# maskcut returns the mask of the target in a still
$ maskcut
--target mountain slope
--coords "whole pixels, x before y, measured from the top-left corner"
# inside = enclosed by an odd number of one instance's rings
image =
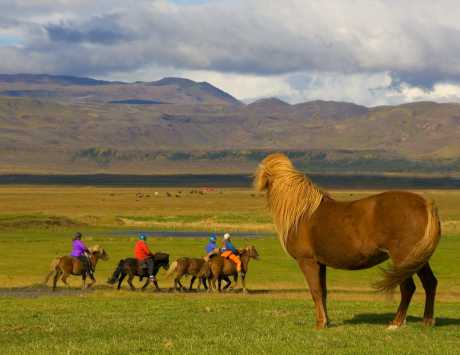
[[[0,96],[15,97],[31,97],[50,100],[80,103],[98,103],[116,101],[136,100],[151,101],[189,105],[190,104],[227,105],[240,105],[239,101],[230,95],[206,82],[197,83],[191,80],[179,78],[165,78],[155,82],[140,82],[132,83],[114,82],[68,76],[38,75],[28,74],[18,74],[16,75],[0,75]]]
[[[282,150],[301,160],[309,170],[321,166],[328,171],[354,171],[372,171],[376,169],[398,171],[460,172],[460,105],[423,102],[403,105],[368,108],[350,103],[317,101],[291,105],[275,98],[263,99],[249,105],[244,106],[224,92],[208,84],[179,78],[166,78],[156,82],[127,84],[105,82],[88,85],[85,78],[80,84],[62,84],[62,80],[51,84],[46,76],[26,85],[21,77],[14,82],[0,81],[0,87],[7,91],[18,90],[18,86],[23,85],[22,90],[64,90],[63,94],[46,97],[22,97],[0,96],[0,172],[108,172],[137,173],[209,171],[220,172],[251,171],[259,160],[268,152]],[[150,90],[160,90],[162,96],[145,95]],[[82,99],[83,92],[89,93],[86,99]]]

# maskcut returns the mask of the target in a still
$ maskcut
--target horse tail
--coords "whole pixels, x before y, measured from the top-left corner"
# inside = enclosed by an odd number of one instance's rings
[[[415,273],[428,262],[429,258],[432,256],[441,236],[441,230],[440,221],[438,216],[437,209],[433,202],[431,201],[426,203],[427,217],[427,223],[424,236],[416,243],[411,251],[400,265],[395,266],[395,265],[384,271],[383,279],[375,284],[373,285],[377,290],[385,292],[391,291]]]
[[[124,259],[121,259],[118,264],[112,276],[107,281],[107,283],[112,284],[116,283],[119,279],[122,273],[123,273],[123,269]]]
[[[51,277],[52,276],[58,271],[58,268],[61,257],[54,258],[50,265],[50,270],[46,276],[45,275],[44,285],[46,285]]]
[[[168,278],[171,277],[172,274],[176,271],[178,263],[177,260],[173,262],[170,267],[166,273],[166,277]]]

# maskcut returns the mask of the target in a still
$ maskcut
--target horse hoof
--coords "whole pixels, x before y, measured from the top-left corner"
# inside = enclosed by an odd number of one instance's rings
[[[319,330],[326,329],[328,327],[327,324],[328,323],[317,323],[315,327],[317,329],[315,330]]]
[[[393,331],[396,330],[397,330],[402,326],[394,324],[390,324],[387,328],[387,330]]]
[[[431,318],[427,318],[429,319],[423,319],[423,325],[428,326],[434,326],[435,324],[435,319]]]

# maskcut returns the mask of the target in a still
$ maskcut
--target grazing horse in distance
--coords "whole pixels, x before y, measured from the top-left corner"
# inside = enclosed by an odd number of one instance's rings
[[[190,284],[188,290],[191,291],[195,280],[198,278],[199,281],[198,286],[198,290],[203,282],[203,284],[205,289],[208,289],[206,282],[206,278],[208,273],[209,267],[208,263],[202,258],[194,258],[182,257],[173,262],[171,266],[166,275],[169,278],[175,272],[174,285],[174,289],[178,291],[181,290],[187,290],[180,281],[183,276],[190,275],[192,276]]]
[[[86,277],[89,276],[92,281],[87,287],[91,287],[96,281],[92,273],[88,269],[86,264],[82,263],[80,259],[76,257],[66,255],[66,256],[57,257],[51,262],[50,270],[45,279],[44,284],[46,285],[51,276],[54,274],[53,283],[53,291],[55,291],[58,280],[60,276],[62,281],[68,287],[67,278],[71,275],[82,276],[82,289],[85,289],[85,285]],[[99,259],[105,260],[109,259],[108,255],[105,250],[98,245],[89,248],[90,254],[90,261],[94,270]]]
[[[143,268],[140,264],[138,260],[134,258],[127,258],[119,261],[119,263],[111,278],[107,279],[107,283],[112,284],[116,283],[118,281],[117,289],[119,290],[123,281],[126,276],[129,276],[127,281],[132,291],[136,290],[133,284],[132,281],[135,276],[139,276],[141,281],[143,277],[148,277],[142,288],[143,291],[148,285],[149,281],[149,277],[147,268]],[[160,268],[163,267],[166,271],[169,266],[169,254],[160,252],[153,254],[154,264],[154,268],[153,273],[154,277],[158,273]],[[158,283],[155,278],[153,282],[157,291],[161,291],[160,290]]]
[[[226,280],[226,285],[224,286],[224,290],[228,289],[231,284],[229,277],[233,275],[235,283],[237,283],[238,275],[236,264],[228,259],[218,255],[211,258],[209,262],[210,275],[209,276],[210,282],[209,289],[216,290],[216,281],[218,281],[218,291],[221,292],[221,281]],[[251,258],[258,260],[259,258],[259,254],[254,246],[248,246],[243,249],[239,249],[239,255],[241,262],[241,279],[243,292],[247,292],[245,281],[245,277],[248,270],[248,265]]]
[[[440,223],[435,204],[414,193],[395,191],[385,192],[354,201],[337,201],[310,181],[305,175],[295,169],[290,160],[283,154],[271,154],[261,162],[256,173],[254,184],[257,191],[266,191],[268,207],[272,215],[281,245],[286,252],[296,260],[308,284],[316,309],[316,328],[325,328],[328,323],[326,304],[327,291],[326,286],[326,267],[351,270],[365,269],[376,265],[390,258],[393,265],[383,273],[385,278],[374,285],[381,291],[388,291],[400,286],[401,300],[396,316],[388,328],[393,329],[404,325],[409,304],[416,287],[412,277],[416,273],[419,277],[425,290],[426,299],[423,323],[427,325],[434,325],[434,305],[437,282],[428,262],[440,239]]]

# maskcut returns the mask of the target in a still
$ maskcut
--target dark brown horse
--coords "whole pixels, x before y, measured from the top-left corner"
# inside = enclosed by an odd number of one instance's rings
[[[132,282],[135,276],[139,276],[142,282],[142,278],[146,277],[147,279],[142,288],[143,291],[149,285],[149,276],[147,268],[142,266],[137,259],[133,258],[127,258],[119,261],[118,265],[113,274],[107,281],[107,283],[112,284],[118,282],[117,290],[119,290],[124,279],[128,275],[128,279],[127,281],[132,291],[136,290]],[[156,276],[159,271],[161,267],[167,270],[169,266],[169,254],[160,252],[154,253],[152,257],[154,262],[153,275]],[[153,281],[156,290],[159,291],[161,290],[155,277]]]
[[[194,282],[198,278],[199,281],[198,286],[198,290],[203,282],[203,284],[205,289],[208,289],[206,282],[206,278],[208,274],[209,267],[207,262],[202,258],[194,258],[182,257],[173,262],[166,276],[169,277],[175,272],[174,284],[173,286],[175,290],[187,290],[180,281],[182,277],[190,275],[192,276],[190,284],[188,290],[192,290]]]
[[[229,288],[231,284],[229,277],[233,276],[235,284],[237,283],[238,275],[236,264],[230,260],[219,255],[211,258],[209,262],[210,275],[209,276],[210,282],[209,289],[216,290],[216,281],[218,281],[218,291],[221,292],[221,282],[222,280],[226,281],[226,285],[224,286],[224,290]],[[243,249],[239,249],[239,256],[241,260],[241,279],[243,290],[243,292],[247,292],[245,281],[245,277],[248,270],[248,265],[251,258],[256,260],[259,259],[259,254],[254,246],[248,246]]]
[[[325,328],[328,323],[326,304],[326,267],[351,270],[366,269],[391,258],[392,266],[384,272],[384,278],[375,285],[384,292],[400,286],[401,301],[395,317],[390,326],[391,330],[405,324],[406,314],[415,286],[412,276],[417,273],[425,289],[426,299],[423,323],[429,325],[434,325],[434,305],[437,282],[428,262],[436,247],[440,238],[440,224],[436,208],[433,203],[414,193],[393,191],[382,193],[351,202],[337,201],[314,185],[306,176],[295,169],[289,159],[284,154],[272,154],[262,161],[256,173],[255,186],[258,191],[266,191],[269,210],[271,211],[281,244],[285,251],[296,260],[309,286],[316,310],[316,328]]]
[[[53,260],[51,264],[50,271],[47,275],[44,281],[45,285],[54,273],[53,284],[53,291],[55,291],[58,280],[60,276],[62,281],[66,286],[70,286],[67,282],[67,278],[71,275],[82,276],[82,289],[84,289],[87,276],[89,276],[92,281],[87,287],[91,287],[96,281],[92,272],[88,269],[88,265],[81,261],[79,258],[70,256],[61,256]],[[89,248],[90,254],[89,258],[93,269],[94,270],[99,259],[108,260],[108,255],[103,248],[97,245]]]

